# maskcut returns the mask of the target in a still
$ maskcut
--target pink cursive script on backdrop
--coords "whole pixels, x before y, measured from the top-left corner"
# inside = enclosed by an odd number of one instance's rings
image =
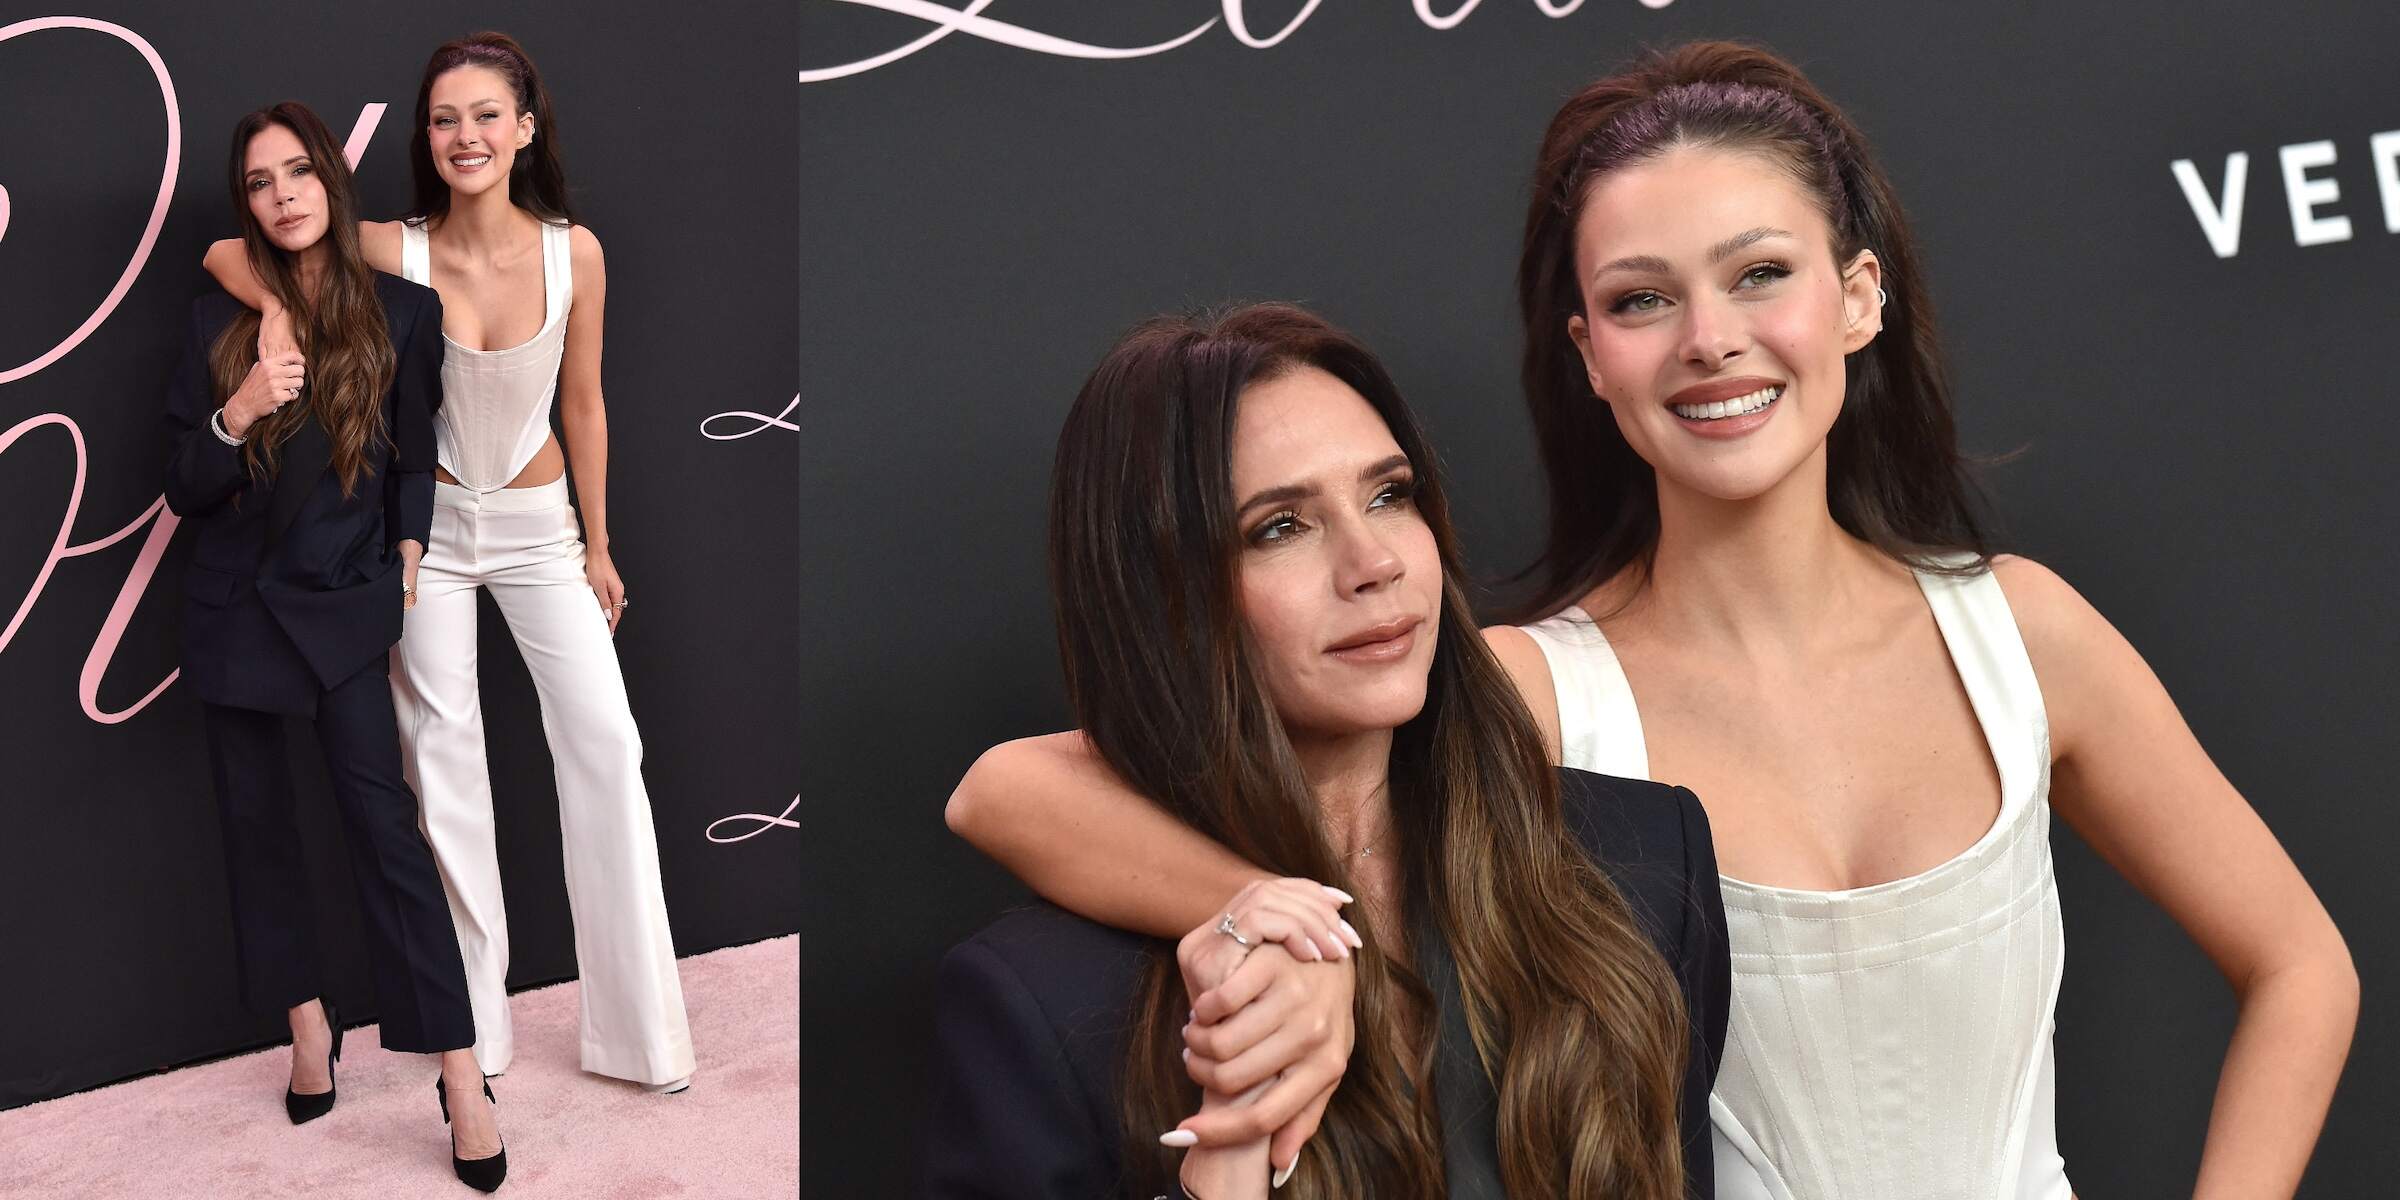
[[[101,707],[98,692],[107,667],[179,522],[158,499],[133,521],[105,537],[79,543],[71,541],[84,490],[88,457],[80,428],[63,412],[30,417],[0,434],[0,455],[32,431],[52,425],[65,429],[75,456],[75,474],[56,536],[34,580],[0,636],[0,651],[12,641],[61,561],[106,549],[147,525],[151,530],[95,637],[78,679],[78,697],[84,713],[104,725],[119,723],[138,713],[173,683],[178,673],[172,671],[131,706],[114,711]],[[146,264],[166,217],[180,163],[181,135],[179,106],[170,74],[154,47],[138,34],[120,25],[81,17],[59,16],[22,21],[0,28],[0,44],[33,32],[57,29],[83,29],[112,36],[134,48],[151,68],[160,89],[168,137],[159,188],[148,220],[128,264],[113,287],[86,320],[45,353],[0,373],[0,384],[35,374],[76,349],[115,311]],[[0,192],[0,236],[6,235],[10,216],[4,190]]]
[[[96,330],[118,306],[147,261],[164,223],[180,162],[180,119],[176,96],[167,68],[154,48],[138,34],[119,25],[85,18],[60,16],[21,21],[0,28],[0,44],[32,32],[53,29],[84,29],[104,33],[122,40],[138,51],[153,70],[161,92],[167,125],[167,146],[159,189],[147,225],[126,268],[98,308],[82,324],[45,353],[28,362],[0,372],[0,383],[6,383],[40,371],[78,346]],[[0,197],[0,235],[4,235],[7,223],[6,200]]]
[[[972,0],[963,8],[953,8],[927,0],[835,0],[915,19],[933,27],[912,40],[884,53],[828,67],[805,69],[798,73],[799,83],[821,82],[869,72],[910,56],[955,33],[1043,55],[1090,60],[1118,60],[1140,58],[1172,51],[1202,36],[1222,20],[1228,32],[1243,45],[1256,49],[1273,48],[1289,37],[1314,15],[1323,0],[1307,0],[1280,30],[1261,36],[1248,23],[1244,0],[1220,0],[1220,15],[1168,41],[1139,46],[1109,47],[1074,40],[983,16],[994,0]],[[1457,0],[1448,12],[1435,12],[1435,0],[1411,0],[1414,13],[1428,28],[1448,31],[1463,22],[1484,0]],[[1537,8],[1550,18],[1566,17],[1581,8],[1586,0],[1534,0]],[[1638,0],[1643,7],[1655,10],[1670,6],[1675,0]]]
[[[4,651],[25,623],[61,561],[106,550],[148,525],[149,531],[99,629],[79,675],[77,696],[88,718],[104,724],[122,723],[144,709],[171,685],[180,673],[172,671],[127,708],[112,710],[101,707],[98,691],[141,597],[147,589],[180,521],[157,498],[134,520],[100,539],[73,541],[88,469],[87,447],[79,425],[65,413],[47,413],[24,419],[0,434],[0,455],[31,433],[53,425],[65,431],[74,455],[75,473],[51,549],[0,636],[0,651]],[[167,142],[159,191],[143,233],[123,274],[92,313],[48,352],[0,373],[0,384],[34,375],[78,348],[115,311],[148,262],[166,217],[180,165],[181,134],[179,106],[169,71],[155,49],[138,34],[119,25],[86,18],[60,16],[21,21],[0,28],[0,43],[41,30],[82,29],[106,34],[133,46],[150,66],[159,84],[167,126]],[[346,156],[355,167],[387,105],[375,102],[364,106],[345,147]],[[0,238],[8,232],[11,215],[7,191],[0,187]]]
[[[795,433],[799,432],[798,426],[787,418],[801,400],[796,394],[779,413],[773,416],[750,410],[732,410],[712,415],[700,422],[700,431],[708,440],[728,441],[746,438],[773,428]],[[732,432],[717,432],[714,427],[729,420],[747,422],[747,426],[730,426]]]
[[[24,420],[0,435],[0,456],[33,430],[54,425],[65,429],[75,456],[75,473],[61,520],[50,550],[24,598],[0,636],[0,651],[12,641],[61,561],[109,548],[149,523],[153,527],[104,621],[81,670],[78,691],[84,713],[94,721],[111,725],[129,719],[161,694],[180,673],[171,672],[133,705],[113,712],[99,707],[98,687],[133,613],[171,539],[180,519],[166,510],[163,498],[153,502],[139,518],[113,533],[93,541],[74,543],[70,541],[84,491],[87,457],[83,436],[73,420],[62,414],[47,414]]]
[[[778,816],[750,813],[735,814],[712,821],[705,831],[706,838],[713,843],[728,844],[744,841],[778,827],[796,829],[801,826],[789,817],[801,801],[796,795]],[[718,828],[732,822],[753,822],[755,827],[727,836],[719,836]]]

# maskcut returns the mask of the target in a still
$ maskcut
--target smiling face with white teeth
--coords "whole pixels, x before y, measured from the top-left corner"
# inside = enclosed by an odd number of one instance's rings
[[[454,192],[472,197],[496,186],[506,188],[517,151],[528,145],[535,134],[533,116],[520,110],[509,81],[499,71],[469,64],[438,75],[429,89],[427,110],[429,149],[437,173]]]
[[[1627,444],[1657,471],[1661,487],[1680,487],[1723,501],[1762,495],[1809,463],[1822,486],[1824,445],[1845,398],[1845,356],[1867,345],[1880,328],[1879,264],[1870,250],[1837,263],[1830,224],[1812,196],[1778,162],[1759,153],[1684,146],[1612,172],[1592,184],[1575,226],[1576,267],[1584,309],[1568,323],[1595,393],[1608,403]]]

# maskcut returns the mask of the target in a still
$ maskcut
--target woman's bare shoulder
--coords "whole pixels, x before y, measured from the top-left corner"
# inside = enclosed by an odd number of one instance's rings
[[[403,223],[398,220],[386,221],[362,221],[359,225],[360,250],[370,266],[377,270],[398,275],[400,268]]]

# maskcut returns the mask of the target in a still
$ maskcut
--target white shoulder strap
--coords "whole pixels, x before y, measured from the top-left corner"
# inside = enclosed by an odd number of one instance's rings
[[[1629,779],[1649,779],[1646,745],[1632,692],[1620,662],[1598,626],[1580,608],[1570,607],[1557,615],[1523,628],[1545,655],[1551,673],[1559,714],[1562,766]]]
[[[571,260],[571,226],[544,222],[542,229],[542,244],[545,285],[545,328],[554,323],[571,307],[573,282]]]
[[[1988,570],[1965,577],[1922,573],[1918,577],[1962,683],[1982,725],[2002,780],[2004,797],[2047,793],[2050,753],[2046,706],[2014,616],[1995,573]]]
[[[404,279],[417,284],[430,287],[430,248],[428,234],[421,223],[404,220],[401,224],[401,274]]]

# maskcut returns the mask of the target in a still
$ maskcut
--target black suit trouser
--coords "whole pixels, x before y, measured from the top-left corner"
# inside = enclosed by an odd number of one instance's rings
[[[428,1053],[468,1047],[475,1038],[460,950],[434,861],[419,825],[419,806],[403,775],[386,659],[380,659],[319,697],[315,728],[343,820],[379,1005],[382,1046],[393,1051]],[[207,737],[220,811],[244,1002],[259,1011],[281,1011],[321,995],[321,971],[312,933],[314,914],[294,812],[294,788],[285,747],[283,715],[204,704]]]

